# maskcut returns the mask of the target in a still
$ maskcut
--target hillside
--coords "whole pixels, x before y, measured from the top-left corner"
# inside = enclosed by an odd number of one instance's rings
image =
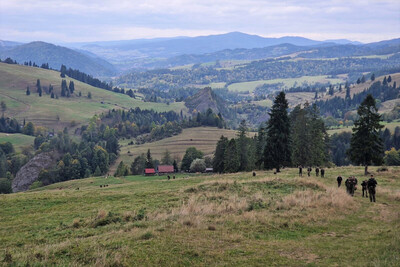
[[[198,112],[204,112],[209,108],[216,114],[221,113],[225,117],[230,116],[227,107],[227,103],[222,99],[214,93],[210,87],[206,87],[198,92],[194,96],[190,97],[185,100],[185,106],[188,107],[190,112],[195,110]]]
[[[361,190],[357,190],[354,197],[348,196],[343,187],[337,188],[335,179],[340,173],[344,178],[354,174],[360,181],[364,179],[362,167],[328,168],[325,178],[297,178],[297,169],[285,169],[275,176],[272,172],[257,171],[256,178],[249,173],[218,175],[178,175],[176,180],[167,181],[165,176],[144,177],[140,176],[130,176],[123,178],[89,178],[56,184],[34,191],[0,196],[0,257],[5,265],[76,266],[89,265],[112,266],[286,266],[397,266],[400,247],[399,233],[400,189],[399,168],[391,168],[386,172],[378,172],[376,167],[370,169],[378,178],[377,203],[370,203],[368,199],[361,197]]]
[[[23,118],[27,121],[32,121],[34,124],[48,127],[52,129],[60,130],[67,126],[69,127],[87,122],[94,114],[98,114],[114,108],[130,108],[139,107],[142,109],[153,109],[157,111],[161,111],[174,110],[178,112],[184,108],[183,103],[172,103],[169,105],[162,103],[146,103],[139,99],[133,99],[126,95],[114,93],[103,89],[97,88],[67,77],[67,83],[72,80],[75,85],[75,95],[69,98],[61,97],[58,99],[52,99],[46,92],[40,98],[36,92],[36,80],[40,79],[44,93],[50,84],[54,87],[56,94],[60,95],[62,79],[59,72],[38,68],[0,63],[0,94],[2,101],[5,101],[7,108],[5,115],[17,118],[22,124]],[[27,85],[30,87],[31,95],[27,97],[26,92]],[[92,97],[90,100],[87,96],[90,91]],[[81,92],[82,96],[76,96]]]
[[[237,131],[207,127],[196,127],[194,128],[183,129],[181,134],[154,142],[137,145],[127,145],[132,140],[126,139],[120,141],[121,147],[120,156],[117,162],[113,166],[112,170],[115,170],[121,160],[130,164],[134,159],[136,157],[143,153],[144,155],[150,148],[153,159],[161,160],[166,150],[170,152],[172,157],[182,159],[187,148],[193,146],[202,151],[206,155],[211,156],[214,152],[217,142],[222,135],[229,138],[233,138],[237,136]]]
[[[98,57],[92,57],[70,49],[65,47],[53,45],[53,44],[42,42],[31,42],[31,43],[15,46],[9,49],[0,52],[0,58],[3,59],[9,57],[21,64],[31,61],[40,66],[43,63],[49,63],[50,68],[59,70],[62,64],[74,69],[78,69],[81,71],[94,76],[111,76],[115,74],[116,70],[114,66],[108,62]]]

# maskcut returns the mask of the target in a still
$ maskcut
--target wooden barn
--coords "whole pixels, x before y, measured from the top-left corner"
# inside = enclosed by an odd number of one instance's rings
[[[174,173],[174,169],[173,165],[160,165],[157,167],[157,171],[159,175],[161,174],[165,174]]]
[[[156,174],[154,173],[156,173],[154,168],[146,168],[145,171],[145,176],[151,176]]]

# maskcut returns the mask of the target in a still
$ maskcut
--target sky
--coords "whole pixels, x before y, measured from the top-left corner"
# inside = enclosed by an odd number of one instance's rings
[[[43,41],[56,43],[75,42],[84,42],[182,36],[195,36],[226,33],[236,31],[268,37],[300,36],[316,40],[339,39],[347,39],[364,42],[371,42],[396,38],[400,38],[400,0],[365,0],[361,1],[351,0],[302,0],[274,1],[262,0],[104,0],[0,0],[0,40],[27,42],[32,41]]]

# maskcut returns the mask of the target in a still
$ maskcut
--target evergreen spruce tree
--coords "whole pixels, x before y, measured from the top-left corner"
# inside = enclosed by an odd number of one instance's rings
[[[392,79],[392,78],[389,74],[387,81],[387,83],[391,83]]]
[[[228,139],[222,135],[217,143],[213,161],[213,168],[214,172],[223,173],[225,169],[224,165],[225,159],[224,160],[225,153],[228,143]]]
[[[381,120],[381,116],[379,115],[375,100],[369,93],[360,105],[357,111],[359,119],[355,121],[350,146],[348,153],[351,161],[356,164],[365,166],[365,175],[368,175],[368,166],[372,164],[381,164],[383,159],[383,143],[379,135],[378,130],[384,127],[384,126],[380,124]]]
[[[237,154],[236,140],[232,138],[230,141],[229,141],[224,154],[224,172],[233,173],[238,171],[240,163],[238,153]]]
[[[372,80],[370,81],[374,81],[375,79],[375,74],[374,73],[372,74],[370,79]]]
[[[69,91],[72,95],[75,89],[74,84],[74,82],[73,81],[70,81],[69,86]]]
[[[67,95],[67,91],[68,91],[66,80],[62,80],[61,87],[61,96],[64,97]]]
[[[148,168],[154,168],[154,166],[151,154],[150,149],[148,149],[146,159],[145,167]]]
[[[167,149],[164,153],[162,160],[161,158],[161,163],[166,165],[170,165],[174,162],[173,161],[171,157],[171,154]]]
[[[366,80],[364,74],[361,79],[361,83],[365,83]]]
[[[178,165],[176,160],[174,160],[173,163],[174,172],[178,172],[179,170]]]
[[[264,162],[264,150],[266,142],[265,127],[262,125],[259,127],[258,134],[256,137],[255,154],[255,166],[259,169],[261,169]]]
[[[246,121],[242,120],[239,126],[238,131],[237,137],[236,144],[238,150],[239,162],[239,171],[244,171],[248,170],[249,164],[249,139],[247,136],[247,130]]]
[[[264,167],[268,169],[275,168],[278,173],[281,166],[289,166],[291,162],[290,157],[290,123],[287,110],[288,108],[288,103],[285,97],[285,92],[280,92],[277,97],[276,97],[270,113],[269,112],[270,118],[267,124],[266,135],[266,144],[264,152]]]

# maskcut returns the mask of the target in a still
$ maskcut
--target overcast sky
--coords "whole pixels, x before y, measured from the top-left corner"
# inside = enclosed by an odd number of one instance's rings
[[[365,42],[369,42],[400,37],[400,0],[377,0],[373,1],[339,0],[303,0],[275,1],[261,0],[121,0],[0,0],[0,39],[26,42],[37,40],[60,43],[65,42],[120,40],[160,37],[207,35],[237,31],[269,37],[292,36],[301,36],[319,40],[343,38]]]

